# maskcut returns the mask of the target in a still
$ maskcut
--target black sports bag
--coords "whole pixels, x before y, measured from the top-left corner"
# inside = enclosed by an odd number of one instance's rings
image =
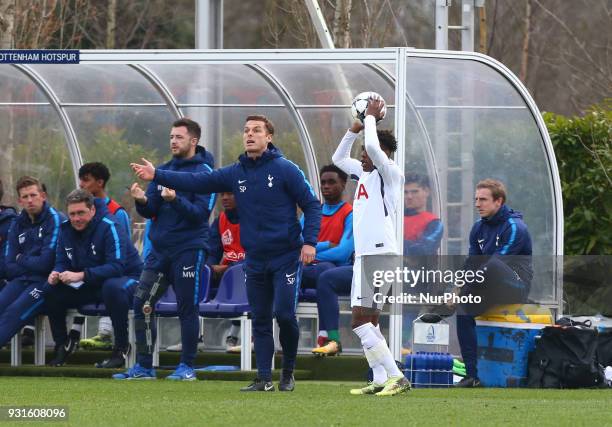
[[[568,388],[599,387],[603,385],[603,374],[597,361],[598,330],[572,327],[544,327],[541,337],[537,340],[534,352],[530,355],[528,381],[528,386],[536,388]]]
[[[612,366],[612,330],[607,330],[599,333],[598,339],[597,358],[600,365],[604,367],[608,366]]]

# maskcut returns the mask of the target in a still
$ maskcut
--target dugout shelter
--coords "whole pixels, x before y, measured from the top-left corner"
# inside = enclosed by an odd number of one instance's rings
[[[5,203],[16,204],[12,185],[19,176],[27,174],[39,177],[48,185],[51,203],[61,208],[65,196],[78,183],[77,170],[86,161],[103,161],[113,173],[107,192],[126,206],[135,217],[127,189],[134,179],[128,163],[144,156],[157,164],[168,157],[168,131],[172,121],[185,115],[201,123],[203,131],[202,143],[214,154],[217,167],[233,162],[242,151],[241,134],[245,116],[255,113],[268,115],[276,126],[275,142],[289,158],[301,166],[314,188],[318,189],[318,169],[329,162],[338,142],[351,123],[350,101],[358,92],[375,91],[382,95],[388,106],[387,116],[379,127],[394,130],[399,146],[396,161],[406,171],[428,175],[432,189],[430,209],[442,219],[445,230],[440,253],[456,255],[467,254],[469,229],[477,218],[473,205],[474,187],[479,180],[490,177],[502,180],[507,186],[510,206],[523,212],[532,236],[536,269],[530,300],[558,310],[563,296],[559,274],[555,272],[553,255],[563,255],[563,215],[560,180],[552,145],[541,114],[522,82],[502,64],[486,55],[470,52],[436,51],[405,48],[317,50],[258,50],[80,51],[80,64],[50,65],[0,64],[0,139],[1,177],[5,184]],[[401,320],[392,315],[388,330],[391,349],[398,355],[401,342]],[[398,238],[403,235],[401,215],[397,225]]]

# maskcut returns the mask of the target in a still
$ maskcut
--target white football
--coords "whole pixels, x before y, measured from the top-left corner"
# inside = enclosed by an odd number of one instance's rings
[[[365,114],[368,104],[370,98],[378,98],[383,100],[384,105],[382,111],[382,116],[381,120],[385,117],[386,113],[386,104],[383,99],[378,93],[369,91],[370,92],[363,92],[357,95],[353,100],[351,106],[351,113],[354,120],[359,120],[363,123],[365,118]]]

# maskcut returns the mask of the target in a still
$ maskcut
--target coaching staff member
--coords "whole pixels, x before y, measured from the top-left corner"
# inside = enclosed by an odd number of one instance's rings
[[[274,343],[272,331],[272,318],[276,317],[280,330],[280,341],[283,351],[282,370],[279,391],[292,391],[294,387],[293,373],[299,337],[298,323],[295,315],[302,263],[307,264],[313,261],[321,219],[321,208],[320,203],[299,167],[284,157],[272,143],[274,126],[264,115],[247,116],[243,131],[243,141],[245,152],[236,163],[208,173],[184,173],[155,169],[153,164],[143,159],[144,164],[131,164],[138,177],[173,189],[203,193],[224,192],[233,192],[236,198],[238,213],[241,220],[240,239],[246,251],[246,282],[248,299],[252,310],[255,347],[258,376],[253,383],[241,391],[274,391],[274,386],[271,381],[271,363],[274,352]],[[296,216],[296,203],[304,213],[304,228],[303,233]]]

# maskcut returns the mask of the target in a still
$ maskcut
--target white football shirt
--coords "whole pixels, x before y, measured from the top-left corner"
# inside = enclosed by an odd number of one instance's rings
[[[350,152],[353,144],[358,135],[349,131],[345,134],[332,158],[333,163],[354,179],[358,179],[357,187],[353,204],[353,230],[356,256],[380,254],[399,253],[395,230],[395,223],[403,186],[404,176],[398,165],[381,150],[376,131],[376,122],[374,116],[367,116],[364,121],[365,148],[375,167],[372,172],[364,172],[360,161],[350,158]]]

